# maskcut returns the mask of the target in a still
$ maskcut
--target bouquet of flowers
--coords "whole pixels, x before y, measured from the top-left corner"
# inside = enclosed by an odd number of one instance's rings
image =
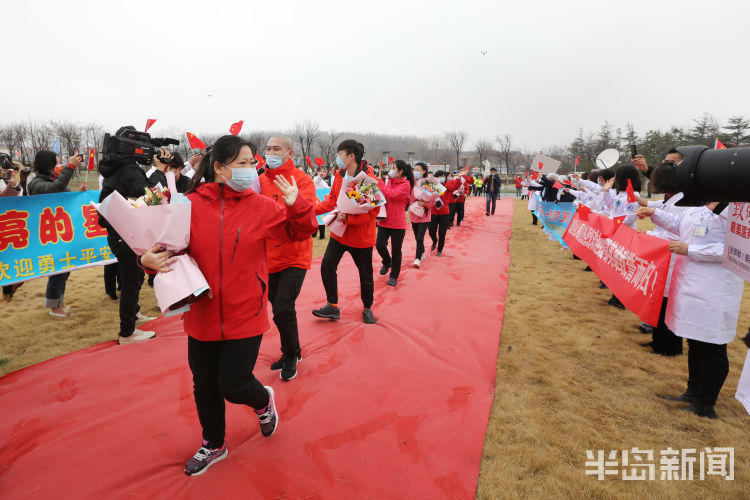
[[[183,252],[189,243],[190,235],[191,205],[188,198],[178,193],[174,184],[174,174],[169,172],[167,178],[170,189],[154,188],[146,190],[146,194],[135,200],[127,200],[115,191],[105,199],[96,207],[98,211],[136,254],[142,255],[154,247],[159,246],[177,255],[177,259],[169,273],[159,273],[154,280],[154,289],[161,311],[168,316],[180,313],[190,308],[188,306],[210,291],[208,284],[193,258]]]
[[[447,190],[439,181],[431,176],[425,179],[420,179],[415,185],[413,192],[416,201],[409,207],[409,211],[420,217],[425,217],[428,208],[433,205],[438,198]],[[419,201],[424,202],[424,206],[420,205]]]
[[[332,233],[342,237],[346,229],[346,225],[342,222],[337,220],[338,213],[353,215],[367,213],[372,210],[377,208],[379,210],[386,202],[385,197],[378,186],[378,181],[361,171],[352,181],[342,186],[339,192],[336,209],[329,214],[324,220],[329,227]]]

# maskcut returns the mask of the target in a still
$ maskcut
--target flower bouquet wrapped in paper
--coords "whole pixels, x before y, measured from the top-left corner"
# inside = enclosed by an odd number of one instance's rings
[[[431,176],[425,179],[421,179],[415,184],[413,192],[416,202],[409,206],[409,210],[416,215],[422,217],[426,216],[426,212],[435,202],[446,189],[438,180]],[[423,206],[418,203],[420,201],[424,202]]]
[[[330,214],[324,218],[325,223],[329,226],[332,233],[342,237],[346,229],[346,225],[337,219],[338,212],[349,215],[363,214],[385,205],[386,201],[385,197],[378,186],[378,181],[361,171],[353,180],[343,184],[339,192],[336,209]]]
[[[205,278],[192,257],[182,252],[187,248],[190,238],[191,205],[188,198],[178,193],[174,185],[174,176],[171,172],[166,175],[170,190],[157,189],[147,190],[146,194],[135,200],[127,200],[116,191],[103,200],[97,209],[101,214],[135,253],[141,255],[157,246],[178,255],[171,273],[159,273],[154,280],[155,294],[161,310],[167,315],[172,315],[189,309],[189,304],[196,301],[210,290]]]

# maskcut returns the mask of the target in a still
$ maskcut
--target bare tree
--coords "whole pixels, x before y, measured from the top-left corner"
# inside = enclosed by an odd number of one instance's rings
[[[493,145],[490,140],[483,138],[476,141],[475,148],[477,153],[479,157],[479,164],[482,165],[483,161],[488,158],[493,152]]]
[[[505,163],[506,169],[506,174],[513,174],[515,177],[515,164],[512,164],[513,155],[512,148],[512,138],[510,134],[505,134],[502,136],[496,136],[495,139],[499,146],[499,150],[498,151],[501,161]]]
[[[35,155],[38,151],[45,150],[49,150],[53,142],[54,142],[52,130],[45,124],[36,122],[29,120],[27,127],[27,135],[31,152],[31,156]]]
[[[51,130],[60,140],[60,151],[62,155],[66,150],[68,155],[72,155],[80,146],[82,138],[82,133],[81,126],[76,123],[68,121],[51,121],[49,127]]]
[[[254,144],[258,152],[262,155],[264,154],[267,142],[270,137],[270,133],[266,131],[255,130],[245,135],[244,133],[242,137],[246,137],[248,141]]]
[[[468,137],[467,133],[463,131],[458,130],[456,131],[450,131],[445,133],[445,137],[451,149],[455,152],[456,162],[456,168],[458,168],[460,162],[459,158],[465,142]]]
[[[337,142],[342,135],[342,133],[334,130],[329,130],[325,139],[322,138],[317,142],[320,149],[320,155],[330,167],[335,160]]]
[[[302,163],[304,166],[305,171],[307,171],[308,167],[305,161],[305,157],[310,155],[312,144],[319,135],[319,125],[317,121],[308,120],[304,120],[296,123],[291,135],[300,143],[301,147]]]

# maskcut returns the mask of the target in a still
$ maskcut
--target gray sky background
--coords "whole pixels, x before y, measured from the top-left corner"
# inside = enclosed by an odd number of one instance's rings
[[[745,57],[750,46],[750,1],[642,0],[623,2],[577,0],[565,1],[279,1],[28,1],[3,2],[4,69],[13,71],[0,80],[0,121],[60,119],[98,122],[112,129],[124,123],[143,127],[147,118],[158,118],[153,134],[173,125],[198,133],[227,131],[232,122],[243,119],[246,129],[287,129],[300,119],[318,120],[322,129],[425,135],[461,128],[468,132],[471,147],[478,138],[510,133],[516,145],[534,148],[571,142],[579,128],[596,131],[606,119],[616,128],[632,121],[637,130],[691,125],[691,119],[710,112],[723,124],[730,115],[750,115],[750,66]]]

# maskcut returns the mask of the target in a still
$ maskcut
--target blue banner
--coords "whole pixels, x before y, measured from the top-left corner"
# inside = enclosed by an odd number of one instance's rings
[[[326,196],[326,195],[330,194],[331,189],[330,187],[328,188],[322,188],[316,189],[316,194],[317,198],[321,201],[323,201]],[[322,214],[317,216],[318,225],[324,225],[323,218],[326,214]]]
[[[576,212],[576,208],[574,204],[569,202],[547,202],[541,201],[538,206],[538,218],[542,221],[544,228],[556,238],[563,247],[567,248],[567,244],[564,242],[563,237],[567,228]]]
[[[98,223],[98,214],[90,202],[98,202],[100,192],[91,190],[83,192],[69,192],[30,196],[0,197],[0,286],[116,261],[106,240],[107,232]]]

